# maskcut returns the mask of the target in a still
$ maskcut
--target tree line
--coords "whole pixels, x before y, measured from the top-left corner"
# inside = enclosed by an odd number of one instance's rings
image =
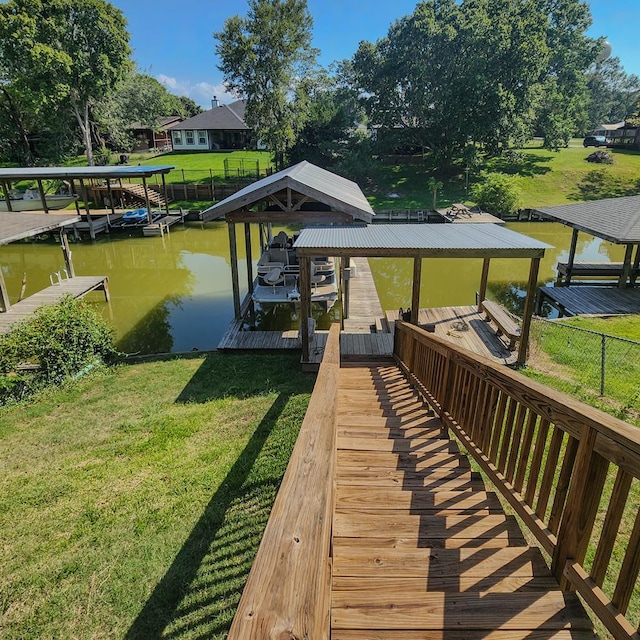
[[[587,37],[591,19],[588,3],[572,0],[422,0],[413,12],[390,25],[387,35],[376,42],[362,42],[352,57],[323,70],[316,62],[318,52],[312,45],[313,20],[305,0],[249,0],[247,16],[228,17],[221,31],[213,34],[227,90],[246,100],[246,120],[262,143],[273,151],[278,166],[304,159],[355,177],[366,173],[377,154],[427,152],[434,166],[443,170],[457,163],[472,167],[480,154],[495,154],[539,135],[548,149],[566,146],[571,135],[584,135],[602,123],[619,121],[638,112],[640,78],[625,71],[618,58],[602,58],[604,40]],[[160,117],[174,114],[189,117],[201,111],[192,99],[172,95],[159,82],[133,65],[126,20],[121,11],[105,0],[9,0],[0,4],[0,159],[25,164],[59,161],[83,148],[90,165],[109,149],[127,150],[132,144],[129,127],[134,121],[156,129]]]
[[[136,121],[152,129],[157,128],[160,117],[174,114],[189,117],[201,111],[192,99],[172,95],[154,78],[137,70],[132,61],[126,20],[121,11],[104,0],[11,0],[0,5],[0,157],[5,161],[27,165],[58,162],[69,156],[76,156],[79,148],[83,148],[89,165],[104,157],[108,149],[129,150],[133,142],[129,126]]]
[[[317,68],[311,41],[312,19],[305,0],[250,0],[246,17],[231,17],[215,37],[227,88],[247,98],[247,121],[277,155],[292,161],[303,158],[346,170],[366,167],[373,149],[379,153],[428,151],[436,167],[445,168],[460,160],[471,166],[479,153],[495,154],[540,135],[548,149],[564,147],[572,136],[586,134],[601,123],[620,121],[634,111],[640,95],[640,78],[626,73],[617,58],[603,58],[604,38],[592,39],[586,33],[591,24],[590,6],[578,0],[422,0],[412,13],[392,23],[385,37],[374,43],[362,41],[352,58],[336,64],[330,72]],[[356,123],[365,123],[375,138],[359,136]]]

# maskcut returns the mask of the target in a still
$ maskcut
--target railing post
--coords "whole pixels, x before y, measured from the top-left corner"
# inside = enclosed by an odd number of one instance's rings
[[[557,536],[557,543],[552,561],[552,570],[562,590],[574,590],[564,574],[566,562],[571,559],[581,564],[583,563],[597,512],[608,468],[608,461],[594,451],[597,431],[585,425],[583,427],[572,475],[565,508]]]

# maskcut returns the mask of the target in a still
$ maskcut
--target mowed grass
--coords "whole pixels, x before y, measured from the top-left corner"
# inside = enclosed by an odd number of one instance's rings
[[[0,631],[1,638],[221,638],[225,637],[306,409],[315,377],[298,373],[296,356],[213,355],[121,366],[88,376],[27,405],[0,410]]]

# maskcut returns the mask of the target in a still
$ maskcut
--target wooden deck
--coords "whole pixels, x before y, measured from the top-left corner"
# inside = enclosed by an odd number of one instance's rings
[[[344,331],[350,333],[368,333],[376,331],[378,325],[381,329],[380,322],[384,315],[367,258],[362,257],[358,258],[351,258],[351,262],[355,267],[355,276],[349,280],[349,317],[344,320]]]
[[[337,480],[332,542],[333,558],[331,621],[331,640],[401,640],[499,638],[594,639],[591,624],[575,594],[560,591],[538,548],[528,547],[514,517],[505,515],[496,494],[487,492],[479,475],[471,471],[468,460],[448,437],[440,421],[411,388],[397,367],[376,365],[340,369],[339,378],[336,476]]]
[[[538,306],[545,301],[558,310],[561,315],[569,316],[582,315],[623,315],[640,313],[640,288],[627,289],[581,286],[569,286],[567,287],[540,287],[539,292],[539,299]]]
[[[479,355],[489,358],[495,362],[510,365],[516,362],[516,354],[509,350],[505,342],[496,335],[495,329],[485,318],[484,314],[478,312],[476,306],[463,306],[459,307],[432,308],[419,309],[419,325],[435,324],[435,335],[453,343]],[[386,318],[392,332],[395,320],[399,319],[399,311],[386,311]]]
[[[52,285],[33,295],[11,306],[8,312],[0,314],[0,334],[6,333],[9,329],[10,325],[29,316],[42,306],[57,304],[64,296],[69,295],[75,298],[80,298],[95,290],[104,290],[105,300],[109,301],[108,276],[77,276],[76,277],[63,280],[58,284]]]

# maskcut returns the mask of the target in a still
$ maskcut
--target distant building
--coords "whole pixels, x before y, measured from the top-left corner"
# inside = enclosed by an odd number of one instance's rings
[[[139,122],[133,123],[129,127],[135,139],[134,150],[139,151],[145,151],[151,149],[164,150],[171,150],[171,143],[170,128],[182,121],[182,117],[177,115],[163,117],[159,119],[159,127],[155,130]]]
[[[254,146],[252,131],[244,121],[246,104],[244,100],[239,100],[227,105],[221,105],[214,96],[211,109],[179,123],[171,128],[171,137],[173,150],[205,150],[228,149],[242,149]]]
[[[601,125],[595,130],[593,135],[605,136],[607,140],[607,146],[611,147],[640,149],[640,128],[626,123],[626,120],[618,123]]]

